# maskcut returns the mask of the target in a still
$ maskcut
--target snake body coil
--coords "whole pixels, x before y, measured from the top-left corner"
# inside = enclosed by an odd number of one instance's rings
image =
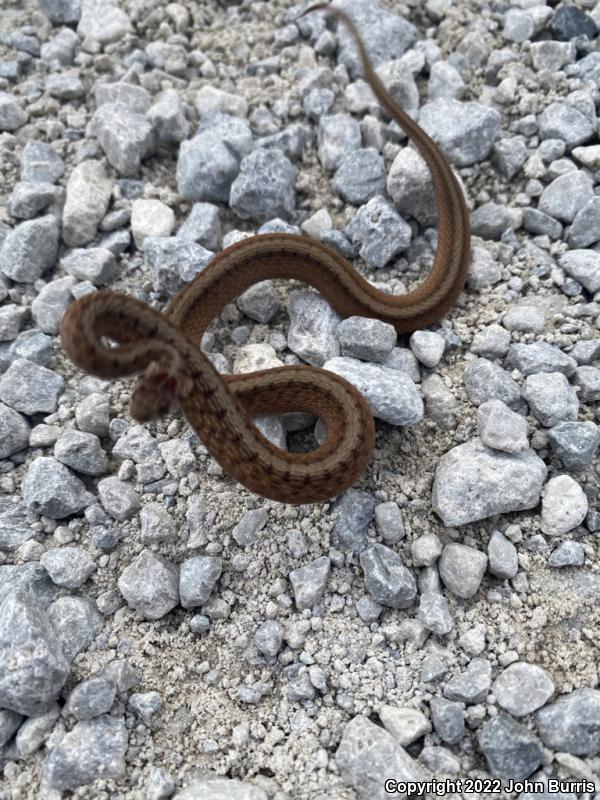
[[[395,326],[399,333],[412,332],[437,320],[453,306],[466,280],[470,241],[467,209],[459,183],[438,145],[391,98],[374,71],[355,26],[343,12],[320,4],[307,10],[324,10],[342,20],[357,41],[366,80],[386,112],[406,131],[431,170],[438,208],[438,248],[430,274],[415,290],[398,297],[384,294],[365,281],[335,250],[308,238],[286,234],[263,234],[246,239],[220,252],[208,267],[178,293],[163,314],[133,298],[104,289],[78,299],[67,309],[61,324],[61,343],[73,362],[86,371],[105,378],[116,378],[142,372],[132,396],[131,416],[144,422],[177,401],[195,432],[225,471],[257,494],[283,502],[296,503],[326,501],[355,482],[367,466],[373,449],[374,421],[366,401],[347,381],[328,371],[309,366],[288,366],[235,376],[220,375],[199,347],[201,335],[224,305],[258,281],[277,278],[299,279],[315,287],[341,315],[378,318]],[[307,411],[321,418],[327,427],[327,441],[309,454],[290,454],[271,444],[252,423],[252,416]],[[102,340],[106,337],[118,344],[109,348]]]

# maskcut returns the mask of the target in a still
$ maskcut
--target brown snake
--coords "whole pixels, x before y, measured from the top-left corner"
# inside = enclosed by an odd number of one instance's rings
[[[250,286],[265,279],[298,279],[315,287],[341,315],[378,318],[393,325],[402,334],[427,326],[443,316],[454,304],[465,283],[470,249],[468,213],[460,186],[439,146],[390,97],[374,70],[354,24],[342,11],[320,4],[304,11],[325,10],[344,22],[356,41],[366,79],[382,107],[406,132],[431,170],[438,209],[438,247],[430,274],[415,290],[400,296],[389,296],[371,286],[339,253],[311,238],[280,233],[256,235],[221,251],[207,267],[174,297],[163,314],[134,298],[103,289],[74,301],[64,315],[60,329],[63,347],[77,366],[103,378],[116,378],[143,371],[136,384],[131,403],[131,416],[142,422],[164,411],[176,400],[197,435],[224,470],[255,493],[284,503],[324,502],[348,487],[362,474],[370,458],[374,440],[374,421],[367,402],[349,382],[326,370],[307,366],[287,366],[234,376],[220,375],[200,349],[200,337],[220,310]],[[289,454],[270,443],[252,423],[252,416],[307,411],[321,418],[327,427],[327,439],[320,447],[306,454]],[[115,341],[117,346],[107,347],[101,337]]]

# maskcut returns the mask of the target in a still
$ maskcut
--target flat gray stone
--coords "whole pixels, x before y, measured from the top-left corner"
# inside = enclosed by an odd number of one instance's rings
[[[583,469],[592,463],[600,442],[600,430],[594,422],[588,420],[584,422],[560,422],[547,432],[548,439],[553,450],[562,462],[566,469],[573,470]]]
[[[535,342],[531,344],[514,343],[509,348],[506,361],[507,368],[518,369],[522,375],[526,376],[536,373],[562,372],[566,376],[573,375],[578,363],[571,357],[563,353],[559,348],[544,342]]]

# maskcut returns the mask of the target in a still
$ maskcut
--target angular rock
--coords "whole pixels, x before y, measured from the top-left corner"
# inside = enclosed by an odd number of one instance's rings
[[[126,767],[125,757],[128,741],[128,736],[124,718],[103,715],[93,719],[78,722],[72,730],[68,732],[51,752],[44,766],[43,776],[48,785],[61,792],[76,789],[97,779],[118,779],[124,775]]]
[[[61,645],[65,658],[71,663],[80,652],[87,650],[94,640],[100,633],[104,625],[104,620],[97,607],[96,603],[91,598],[65,595],[54,601],[48,608],[48,615]]]
[[[65,466],[51,457],[38,457],[31,463],[22,483],[21,488],[23,499],[27,508],[36,513],[56,519],[60,519],[78,513],[93,502],[93,496],[86,489],[82,481],[78,478]]]
[[[112,281],[117,271],[117,265],[113,254],[105,248],[98,247],[85,249],[79,248],[75,249],[61,260],[61,265],[67,273],[83,281],[89,281],[95,286],[101,286]]]
[[[31,594],[18,591],[8,595],[0,607],[0,706],[28,716],[43,713],[58,696],[69,674],[69,666],[63,654],[61,646],[47,614]]]
[[[0,403],[0,458],[4,459],[12,454],[21,450],[28,446],[31,428],[26,419],[19,413],[3,403]],[[2,544],[2,539],[0,534],[0,547]]]
[[[110,476],[99,481],[97,487],[100,500],[105,510],[115,519],[122,521],[128,519],[135,514],[139,507],[139,495],[129,483],[121,480],[115,476]]]
[[[503,402],[514,411],[521,411],[524,407],[520,388],[507,372],[497,364],[484,358],[480,358],[470,363],[464,370],[463,377],[468,396],[472,403],[478,406],[487,401],[494,400],[499,400]]]
[[[443,692],[448,699],[463,702],[467,704],[476,704],[484,702],[489,692],[491,683],[491,664],[486,658],[473,658],[464,672],[456,675],[445,684]]]
[[[96,569],[96,564],[90,555],[80,547],[69,546],[47,549],[40,558],[40,562],[45,568],[55,584],[71,589],[79,588],[93,573]]]
[[[144,258],[152,273],[155,291],[172,295],[182,288],[207,266],[215,254],[196,243],[177,237],[159,237],[149,236],[144,239]]]
[[[357,247],[360,257],[371,267],[375,269],[383,268],[391,262],[395,257],[409,246],[411,239],[411,229],[407,222],[403,220],[388,199],[382,195],[375,195],[367,203],[360,207],[344,231],[349,240]]]
[[[0,604],[10,593],[19,592],[32,595],[42,608],[47,609],[56,598],[58,594],[58,589],[51,581],[47,572],[39,562],[30,562],[20,565],[0,565]],[[0,518],[0,525],[13,524],[18,521],[25,522],[25,515],[13,517],[5,512],[2,516],[9,518],[5,521]],[[17,509],[21,512],[26,509],[20,503]]]
[[[394,608],[406,608],[413,603],[417,592],[415,579],[411,572],[403,564],[399,555],[389,548],[380,544],[373,544],[363,551],[360,556],[360,560],[364,575],[366,589],[374,600],[382,605]]]
[[[289,576],[294,594],[296,606],[299,611],[311,608],[321,602],[325,591],[327,581],[331,567],[330,559],[326,556],[322,556],[303,567],[290,571]]]
[[[66,244],[72,247],[78,247],[92,241],[96,235],[99,224],[105,215],[109,204],[112,191],[112,184],[101,162],[89,159],[76,166],[70,176],[66,189],[66,199],[63,211],[63,230],[62,235]]]
[[[68,711],[81,721],[95,718],[109,711],[113,704],[116,694],[116,687],[113,682],[97,675],[79,683],[70,693],[67,704]]]
[[[576,392],[562,373],[558,372],[541,373],[528,376],[525,380],[523,394],[529,405],[532,413],[545,427],[552,427],[564,421],[576,420],[579,408],[579,402]]]
[[[504,579],[515,577],[518,571],[518,556],[517,551],[513,543],[497,530],[492,531],[488,545],[488,560],[490,572],[497,577]]]
[[[37,183],[49,183],[54,184],[64,173],[65,167],[62,159],[50,144],[37,140],[30,140],[24,147],[21,157],[21,166],[20,177],[22,181]]]
[[[10,132],[15,131],[22,127],[28,120],[28,114],[23,108],[20,99],[7,92],[0,91],[0,131],[5,131]]]
[[[477,424],[480,437],[483,444],[490,448],[510,453],[517,453],[529,447],[528,436],[528,426],[525,418],[510,409],[501,400],[489,400],[479,406],[477,410]]]
[[[584,286],[587,291],[593,294],[600,290],[600,253],[587,249],[579,249],[566,252],[559,259],[559,265],[568,275]]]
[[[384,784],[387,779],[393,779],[399,782],[405,781],[424,780],[428,777],[423,769],[396,741],[390,733],[371,722],[366,717],[356,716],[346,725],[336,753],[336,763],[345,782],[354,788],[362,800],[383,800],[391,795],[385,791]]]
[[[432,721],[435,730],[443,742],[451,745],[456,744],[464,737],[465,727],[463,712],[459,703],[447,700],[443,698],[433,697],[430,702]]]
[[[327,360],[322,367],[348,380],[365,398],[369,404],[374,415],[390,424],[404,426],[415,425],[423,419],[424,413],[423,401],[415,384],[408,375],[376,364],[367,364],[352,358],[338,357]]]
[[[600,442],[600,431],[594,422],[590,420],[584,422],[561,422],[546,433],[553,450],[560,459],[565,467],[572,470],[583,469],[592,463]]]
[[[276,217],[288,220],[295,206],[295,177],[293,165],[279,149],[268,150],[256,149],[242,159],[238,174],[230,187],[229,204],[234,212],[243,219],[251,218],[264,222]]]
[[[462,525],[502,513],[533,508],[539,501],[542,486],[547,474],[547,467],[531,448],[514,455],[488,449],[478,438],[447,451],[439,461],[433,484],[432,500],[433,508],[447,526]]]
[[[543,190],[538,202],[538,209],[552,217],[564,223],[572,223],[577,214],[594,198],[593,185],[591,179],[583,170],[573,170],[558,176]],[[579,113],[572,106],[568,106],[568,113]],[[593,131],[593,126],[589,127],[589,119],[588,122],[587,132]]]
[[[126,13],[118,7],[105,0],[81,0],[81,13],[78,25],[77,32],[81,38],[89,38],[97,41],[102,45],[120,41],[126,36],[132,33],[132,25]]]
[[[485,756],[491,775],[505,779],[522,780],[530,776],[542,763],[543,751],[540,741],[522,725],[505,715],[501,715],[488,721],[479,729],[478,736],[479,747]]]
[[[418,709],[410,707],[397,707],[389,705],[381,705],[377,710],[380,719],[385,728],[394,738],[400,746],[404,747],[412,743],[431,731],[431,724],[428,718]]]
[[[341,355],[371,362],[382,362],[386,360],[396,344],[397,335],[393,326],[380,320],[360,317],[348,317],[339,324],[336,331],[341,347]]]
[[[496,110],[485,104],[476,102],[465,102],[440,98],[425,105],[421,110],[419,117],[419,124],[439,142],[446,155],[452,163],[461,166],[468,166],[488,158],[500,128],[500,115]]]
[[[573,374],[577,366],[575,359],[565,354],[557,347],[541,341],[528,344],[515,343],[510,346],[507,354],[506,365],[512,369],[517,369],[525,376],[537,373],[561,372],[568,377]]]
[[[51,215],[41,217],[23,222],[8,233],[0,248],[0,272],[11,280],[22,283],[33,283],[55,264],[58,251],[59,229],[58,223],[55,217]]]
[[[201,556],[185,560],[181,565],[179,579],[179,591],[181,605],[185,608],[192,608],[205,605],[209,598],[222,572],[222,561],[221,557]]]
[[[72,276],[67,276],[49,282],[41,289],[33,301],[31,307],[32,314],[39,328],[46,334],[55,335],[59,332],[60,323],[67,308],[73,300],[72,290],[78,281]]]
[[[69,467],[83,474],[97,476],[105,473],[108,469],[109,461],[108,456],[101,445],[100,439],[93,434],[71,429],[63,432],[56,442],[54,449],[54,455],[57,460]]]
[[[309,290],[299,290],[291,293],[288,303],[288,311],[290,318],[290,325],[288,333],[288,348],[305,361],[314,366],[322,366],[326,361],[339,355],[340,351],[340,344],[335,332],[340,322],[341,318],[321,295]]]
[[[350,488],[336,500],[333,511],[335,522],[332,531],[332,539],[336,546],[359,554],[365,547],[367,540],[367,530],[373,520],[375,501],[371,495],[362,491]]]
[[[121,574],[118,583],[119,589],[130,607],[134,608],[144,619],[159,619],[171,611],[179,603],[179,568],[167,559],[148,550],[143,550]]]
[[[41,9],[51,22],[56,25],[68,25],[78,22],[81,14],[81,0],[38,0]]]
[[[583,688],[559,697],[554,703],[538,711],[536,715],[536,723],[538,731],[545,745],[553,750],[584,756],[595,754],[600,746],[600,693],[597,689]]]
[[[131,111],[125,106],[120,103],[107,103],[98,108],[92,119],[91,126],[91,131],[98,139],[109,162],[120,174],[130,177],[138,174],[142,161],[151,151],[155,145],[155,134],[151,123],[144,115]]]

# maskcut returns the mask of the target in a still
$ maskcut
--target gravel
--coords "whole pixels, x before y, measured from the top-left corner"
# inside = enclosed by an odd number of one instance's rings
[[[529,777],[542,763],[543,749],[540,740],[525,727],[508,716],[504,715],[489,720],[481,727],[478,733],[478,744],[484,754],[491,774],[504,779],[522,780]]]
[[[600,728],[598,712],[600,701],[600,692],[592,689],[579,689],[559,698],[553,703],[538,711],[536,715],[536,725],[540,736],[547,747],[576,755],[588,755],[596,751],[600,740]]]
[[[316,13],[296,20],[305,4],[66,0],[24,0],[0,14],[0,598],[0,772],[5,796],[31,800],[71,793],[81,798],[286,800],[295,797],[377,800],[387,795],[382,782],[448,777],[539,781],[539,792],[521,792],[520,799],[574,797],[592,789],[549,791],[553,780],[597,780],[600,708],[597,677],[600,396],[600,153],[598,119],[600,5],[593,2],[538,3],[446,2],[384,4],[345,0],[386,87],[444,149],[465,191],[471,215],[472,251],[465,290],[453,308],[426,329],[402,336],[382,320],[342,316],[312,287],[263,279],[226,304],[198,345],[223,374],[296,364],[326,368],[349,380],[365,397],[376,418],[376,445],[370,464],[355,486],[323,505],[287,505],[258,498],[226,476],[176,410],[141,426],[128,415],[132,381],[91,377],[74,367],[61,348],[60,321],[73,299],[103,289],[127,293],[159,310],[227,246],[256,233],[283,232],[319,239],[350,260],[373,286],[394,296],[416,287],[435,259],[437,210],[428,168],[367,87],[348,31]],[[256,417],[256,425],[277,446],[301,454],[326,438],[323,423],[307,413]]]
[[[542,668],[536,665],[522,662],[512,664],[499,674],[492,687],[497,704],[514,717],[522,717],[528,715],[542,706],[552,697],[555,687],[548,673]]]
[[[47,613],[29,594],[14,591],[6,596],[1,606],[0,623],[0,660],[2,677],[0,681],[0,702],[3,708],[25,715],[32,716],[43,713],[59,694],[69,674],[69,668],[60,644]]]

